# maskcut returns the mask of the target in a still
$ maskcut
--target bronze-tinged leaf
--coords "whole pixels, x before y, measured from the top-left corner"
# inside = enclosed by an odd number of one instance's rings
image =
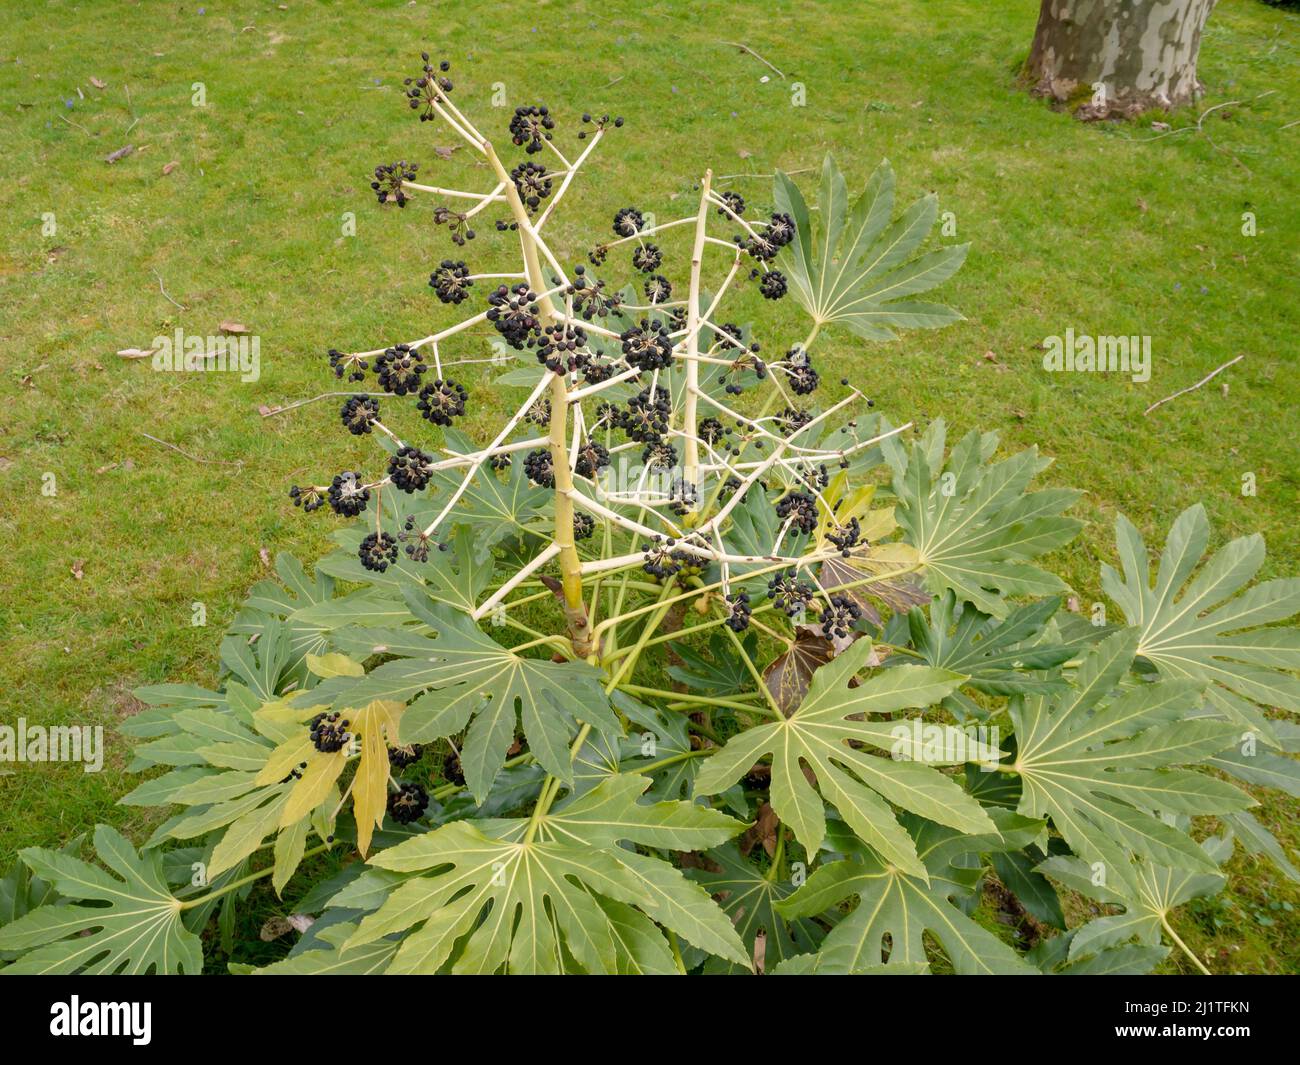
[[[221,322],[218,328],[223,333],[227,335],[248,335],[251,331],[246,325],[232,320],[226,320]]]
[[[788,717],[799,706],[807,692],[814,672],[833,659],[836,653],[833,643],[822,636],[819,631],[797,631],[793,645],[766,667],[763,673],[763,680],[783,713]]]
[[[873,624],[879,624],[881,620],[879,613],[866,597],[868,594],[882,601],[896,613],[906,613],[912,606],[928,604],[931,598],[914,574],[904,574],[898,577],[850,589],[842,593],[850,596],[863,611],[863,616]],[[851,561],[836,557],[823,561],[818,582],[826,591],[901,567],[899,559],[878,557],[891,552],[897,545],[889,544],[871,550],[864,555],[855,555]]]

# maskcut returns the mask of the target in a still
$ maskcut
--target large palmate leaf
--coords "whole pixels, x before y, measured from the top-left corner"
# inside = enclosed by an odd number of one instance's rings
[[[936,328],[963,319],[960,314],[946,306],[906,299],[934,288],[953,275],[964,262],[969,244],[950,246],[913,258],[932,228],[937,215],[937,197],[930,193],[914,203],[891,225],[894,202],[894,175],[887,160],[881,163],[869,180],[865,190],[850,211],[844,177],[828,154],[823,163],[816,227],[801,192],[785,173],[776,171],[774,194],[777,209],[790,215],[795,224],[795,236],[778,261],[790,280],[792,293],[818,326],[839,323],[867,340],[895,339],[893,328]]]
[[[985,613],[1002,618],[1009,610],[1005,597],[1049,595],[1067,589],[1062,581],[1029,561],[1072,540],[1082,523],[1060,515],[1080,493],[1066,489],[1028,490],[1033,477],[1051,463],[1031,448],[994,463],[990,461],[997,445],[997,434],[970,433],[956,445],[944,462],[946,427],[940,418],[907,450],[893,437],[882,444],[893,473],[893,489],[897,497],[894,516],[903,531],[903,540],[914,548],[927,586],[936,596],[948,590]]]
[[[713,894],[732,921],[755,965],[759,960],[758,941],[762,937],[761,959],[763,972],[770,971],[786,959],[815,950],[824,935],[823,929],[810,918],[789,918],[777,913],[776,904],[789,897],[794,890],[788,881],[767,874],[742,854],[735,843],[729,843],[704,854],[710,867],[691,867],[685,874]],[[715,956],[705,961],[705,974],[737,974],[751,971],[751,965],[743,965]]]
[[[322,684],[312,697],[341,709],[368,705],[376,700],[404,702],[419,695],[402,716],[401,741],[425,742],[459,733],[470,726],[461,750],[461,763],[471,792],[479,802],[484,801],[514,739],[517,722],[521,723],[530,752],[548,772],[568,782],[573,781],[569,747],[580,721],[615,735],[622,731],[606,697],[598,670],[584,662],[557,662],[515,654],[486,635],[467,615],[445,604],[432,602],[422,589],[407,587],[402,590],[411,613],[437,633],[436,639],[396,631],[383,643],[389,654],[411,655],[384,663],[362,678],[335,678]]]
[[[990,830],[988,815],[957,783],[929,765],[870,754],[853,744],[891,751],[906,759],[916,756],[908,727],[870,718],[908,708],[932,706],[958,687],[966,678],[946,671],[907,666],[882,671],[853,689],[848,684],[865,665],[873,648],[864,638],[815,672],[804,700],[789,717],[743,731],[707,760],[696,780],[697,794],[715,794],[744,776],[761,757],[771,754],[771,806],[809,853],[815,853],[825,835],[824,797],[860,837],[889,861],[923,878],[926,874],[909,837],[896,820],[889,802],[970,833]],[[971,760],[996,760],[999,752],[971,742],[966,749]],[[806,763],[818,782],[815,790],[802,768]]]
[[[93,865],[64,853],[29,847],[19,854],[32,873],[70,903],[40,906],[11,924],[0,927],[0,951],[24,951],[23,956],[3,970],[7,974],[144,974],[198,973],[203,962],[200,938],[184,927],[181,903],[167,888],[160,854],[140,857],[130,843],[112,828],[100,825],[94,833],[96,854],[120,879]]]
[[[909,817],[905,819],[928,874],[926,878],[910,875],[865,849],[847,847],[849,857],[819,867],[800,890],[776,907],[786,917],[813,916],[857,896],[857,906],[828,934],[810,971],[827,974],[867,972],[886,962],[886,972],[900,966],[904,972],[928,965],[923,936],[927,931],[935,937],[958,974],[1027,974],[1035,972],[1009,947],[962,912],[954,901],[968,895],[980,871],[966,860],[970,856],[1022,847],[1041,831],[1042,823],[997,810],[986,832],[969,834]]]
[[[329,626],[301,620],[305,612],[331,603],[334,598],[334,579],[322,572],[317,572],[312,579],[308,577],[300,562],[291,554],[279,553],[274,566],[281,581],[263,580],[253,586],[246,601],[228,631],[233,634],[260,636],[269,619],[287,622],[290,632],[290,653],[284,669],[286,675],[303,684],[309,679],[305,664],[306,654],[322,654],[326,648],[324,633]]]
[[[530,823],[529,819],[455,822],[378,853],[371,866],[411,877],[395,885],[375,912],[364,918],[346,946],[350,948],[409,930],[388,970],[392,973],[434,973],[450,962],[455,973],[676,972],[661,925],[699,948],[745,966],[745,949],[727,917],[704,891],[666,861],[619,847],[620,841],[658,848],[686,850],[717,846],[744,827],[721,813],[680,801],[643,804],[637,800],[651,781],[643,776],[612,776],[571,803]]]
[[[1211,837],[1201,844],[1210,872],[1198,872],[1183,868],[1169,868],[1145,862],[1105,868],[1103,876],[1089,863],[1072,856],[1054,856],[1041,863],[1037,869],[1073,890],[1104,904],[1124,907],[1124,913],[1097,918],[1077,930],[1069,945],[1069,960],[1073,962],[1108,950],[1135,938],[1140,944],[1150,947],[1161,947],[1161,931],[1168,928],[1168,916],[1172,910],[1190,900],[1218,893],[1226,885],[1226,877],[1217,872],[1217,865],[1232,854],[1232,841],[1219,837]]]
[[[1206,551],[1211,529],[1203,507],[1198,504],[1183,512],[1172,525],[1152,586],[1146,546],[1136,528],[1123,516],[1117,519],[1116,534],[1123,575],[1106,565],[1102,567],[1103,590],[1120,606],[1129,624],[1141,631],[1137,654],[1164,676],[1207,681],[1206,694],[1210,707],[1271,739],[1275,736],[1260,707],[1273,707],[1300,713],[1300,681],[1293,672],[1300,668],[1300,627],[1260,627],[1300,614],[1300,579],[1274,579],[1242,591],[1265,562],[1265,544],[1258,534],[1236,539],[1214,554],[1193,579],[1192,575]]]
[[[1238,729],[1226,722],[1188,716],[1198,704],[1204,682],[1193,679],[1159,680],[1119,689],[1133,662],[1140,632],[1127,628],[1105,639],[1084,657],[1070,690],[1054,697],[1034,694],[1014,698],[1009,708],[1018,745],[1013,767],[1023,785],[1018,811],[1030,817],[1047,817],[1078,856],[1114,865],[1127,864],[1126,852],[1160,865],[1214,871],[1204,851],[1185,833],[1154,815],[1158,812],[1181,814],[1215,814],[1242,810],[1254,804],[1248,795],[1226,782],[1194,770],[1174,768],[1204,762],[1229,744]]]
[[[965,686],[977,692],[995,695],[1061,690],[1066,684],[1056,668],[1073,657],[1081,644],[1053,642],[1043,636],[1061,601],[1056,597],[1037,601],[1015,609],[1001,621],[960,602],[950,589],[932,603],[928,620],[921,609],[914,607],[905,618],[892,619],[886,638],[909,638],[912,648],[926,664],[969,676]],[[984,711],[964,693],[956,692],[943,704],[960,717],[984,715]]]

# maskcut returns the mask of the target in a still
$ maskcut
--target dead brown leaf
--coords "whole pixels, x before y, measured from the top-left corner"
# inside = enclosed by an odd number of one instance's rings
[[[129,144],[111,153],[104,158],[104,161],[109,164],[113,164],[133,153],[135,149],[133,145]]]
[[[263,942],[271,942],[293,930],[293,925],[285,917],[275,916],[265,921],[260,930],[259,937]]]
[[[158,349],[152,349],[126,348],[115,352],[120,357],[126,359],[142,359],[151,357]]]
[[[91,76],[89,80],[93,87],[97,89],[102,90],[107,87],[107,83],[95,76]]]
[[[73,561],[71,568],[71,575],[77,580],[82,580],[84,575],[84,559],[78,559]]]
[[[775,812],[769,804],[763,802],[758,809],[755,824],[749,827],[742,836],[738,845],[742,855],[748,856],[756,844],[761,844],[770,858],[775,852],[779,820]]]
[[[251,332],[246,325],[232,320],[221,321],[219,327],[220,331],[228,335],[247,335]]]
[[[178,161],[173,160],[164,165],[161,172],[163,176],[167,176],[180,165]]]

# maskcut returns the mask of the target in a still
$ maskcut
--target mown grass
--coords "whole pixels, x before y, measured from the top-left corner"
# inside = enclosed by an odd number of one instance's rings
[[[1179,510],[1203,500],[1221,539],[1261,530],[1271,547],[1265,577],[1297,572],[1297,206],[1294,193],[1300,96],[1295,16],[1250,0],[1224,0],[1210,22],[1200,58],[1208,105],[1245,100],[1207,116],[1203,130],[1159,137],[1150,124],[1094,129],[1031,100],[1014,81],[1034,30],[1032,0],[883,0],[870,4],[544,3],[527,8],[419,3],[21,4],[7,0],[0,35],[0,102],[8,119],[0,172],[0,363],[4,400],[0,422],[0,636],[0,719],[113,725],[137,708],[129,693],[139,683],[215,679],[217,635],[278,550],[310,561],[324,551],[332,519],[306,518],[287,504],[287,485],[375,459],[373,450],[339,432],[330,402],[263,419],[258,410],[335,388],[322,353],[411,339],[452,320],[425,285],[431,265],[454,250],[424,204],[380,210],[367,184],[376,163],[415,158],[426,176],[476,188],[488,179],[460,150],[444,161],[432,149],[457,143],[444,129],[415,122],[399,94],[423,47],[452,59],[462,107],[502,132],[510,113],[489,108],[495,81],[510,104],[545,101],[561,114],[565,145],[582,109],[628,119],[573,191],[551,238],[576,262],[629,202],[671,218],[706,165],[722,176],[815,168],[828,150],[859,184],[883,155],[892,159],[904,194],[935,189],[973,253],[944,295],[969,321],[883,346],[830,334],[820,349],[896,417],[1002,431],[1009,448],[1036,444],[1058,460],[1048,479],[1085,488],[1086,533],[1054,562],[1086,605],[1099,598],[1098,562],[1113,558],[1109,525],[1121,510],[1155,543]],[[1180,912],[1177,929],[1216,971],[1297,971],[1297,892],[1271,865],[1238,856],[1224,897]],[[0,864],[22,846],[55,843],[100,820],[139,830],[138,813],[117,806],[129,744],[112,734],[106,771],[22,766],[0,778]],[[114,354],[176,329],[207,335],[234,318],[261,337],[261,376],[162,374]],[[1077,333],[1153,336],[1153,379],[1044,374],[1039,344],[1072,326]],[[807,331],[789,304],[765,306],[752,294],[733,310],[777,350]],[[477,400],[469,428],[483,430],[503,408],[480,365],[460,373]],[[466,256],[478,270],[513,261],[510,243],[485,225]],[[1294,848],[1296,803],[1267,794],[1259,817]],[[1208,386],[1144,416],[1144,408],[1242,352],[1247,357]],[[722,179],[760,205],[771,198],[764,176]],[[444,358],[487,356],[487,335],[474,333]],[[780,67],[785,79],[720,40],[740,39]],[[792,82],[806,86],[806,107],[791,107]],[[1258,236],[1242,235],[1244,211],[1255,212]],[[135,153],[111,165],[103,157],[129,143]],[[194,602],[205,604],[207,627],[191,625]],[[1243,474],[1254,473],[1259,494],[1242,496]],[[342,235],[344,212],[356,214],[356,236]],[[42,495],[43,475],[54,474],[57,495]]]

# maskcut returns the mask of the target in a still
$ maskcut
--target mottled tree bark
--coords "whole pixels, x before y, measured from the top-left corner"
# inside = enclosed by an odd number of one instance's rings
[[[1151,109],[1172,109],[1192,101],[1202,89],[1195,73],[1202,31],[1216,0],[1043,0],[1026,72],[1036,93],[1076,107],[1075,114],[1082,119],[1129,117]]]

